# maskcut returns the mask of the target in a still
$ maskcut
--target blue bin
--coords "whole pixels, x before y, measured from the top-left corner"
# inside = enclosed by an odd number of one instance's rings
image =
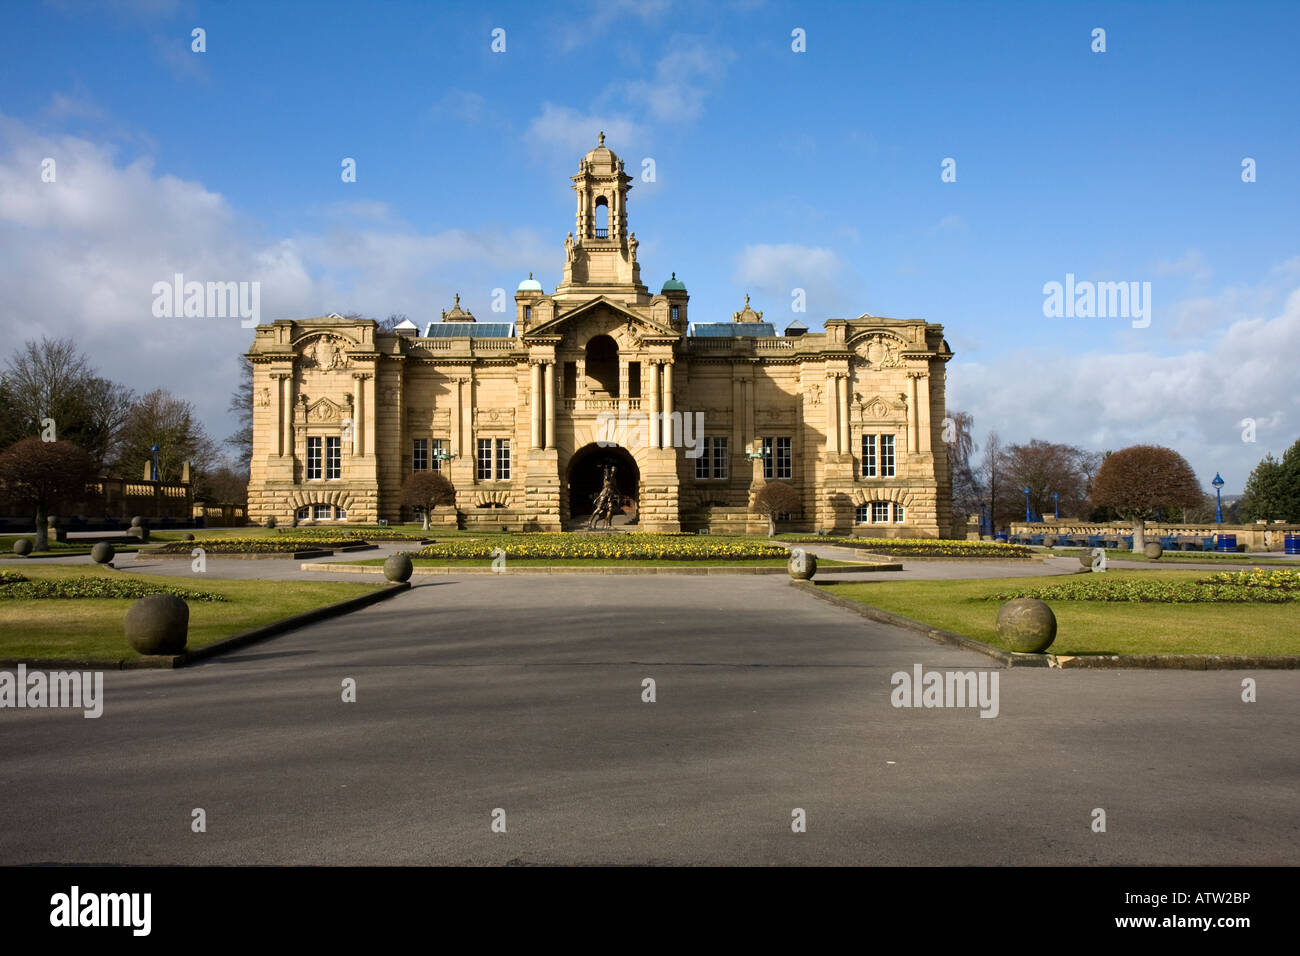
[[[998,534],[994,536],[994,540],[998,542],[1007,543],[1008,541],[1008,536],[1005,534]]]
[[[1219,534],[1215,551],[1235,553],[1237,548],[1236,539],[1236,534]]]
[[[1288,555],[1300,555],[1300,534],[1288,533],[1284,535],[1284,553]]]

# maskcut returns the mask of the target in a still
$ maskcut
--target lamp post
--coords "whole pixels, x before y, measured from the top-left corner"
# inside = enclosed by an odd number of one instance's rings
[[[985,534],[985,530],[988,525],[986,514],[986,504],[981,501],[980,506],[981,511],[980,524],[981,537]],[[991,528],[988,533],[991,535]]]
[[[151,450],[153,454],[152,471],[152,481],[159,482],[158,453],[159,449],[156,443],[152,445]]]
[[[1027,523],[1033,522],[1030,504],[1031,489],[1027,486],[1023,491],[1025,497],[1026,517],[1025,519]]]
[[[1054,518],[1059,519],[1059,498],[1060,496],[1058,492],[1053,492],[1054,510]]]
[[[1225,483],[1217,471],[1212,483],[1216,491],[1216,523],[1222,524],[1221,488]]]

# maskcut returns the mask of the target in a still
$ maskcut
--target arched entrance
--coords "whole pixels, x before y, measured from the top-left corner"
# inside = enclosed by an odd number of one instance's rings
[[[568,516],[571,523],[586,519],[592,514],[594,502],[602,488],[605,469],[608,465],[614,468],[613,479],[619,495],[622,513],[614,518],[615,526],[637,523],[640,488],[639,468],[631,454],[624,448],[617,446],[603,447],[595,442],[578,450],[570,459],[566,473],[566,483],[568,491]]]

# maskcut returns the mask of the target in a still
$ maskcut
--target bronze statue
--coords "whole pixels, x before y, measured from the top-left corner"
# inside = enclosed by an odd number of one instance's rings
[[[602,489],[595,498],[594,509],[589,521],[588,530],[595,530],[598,520],[604,520],[606,529],[612,529],[612,523],[615,512],[621,513],[619,494],[614,480],[616,465],[607,465],[604,470]]]

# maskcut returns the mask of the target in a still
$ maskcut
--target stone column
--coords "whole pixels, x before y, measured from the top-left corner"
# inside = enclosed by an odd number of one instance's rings
[[[840,435],[839,442],[840,453],[844,454],[850,451],[850,422],[848,404],[848,381],[847,376],[837,374],[837,399],[838,403],[837,414]]]
[[[657,358],[650,361],[650,397],[651,401],[650,416],[650,448],[661,448],[662,429],[659,425],[661,380],[660,375],[660,366]]]
[[[463,379],[455,376],[452,380],[452,398],[453,404],[451,418],[451,433],[450,440],[452,453],[459,458],[463,458],[462,435],[462,387]]]
[[[837,417],[838,404],[837,379],[836,374],[828,372],[826,378],[825,398],[824,400],[826,412],[826,450],[828,454],[839,454],[839,427]]]
[[[275,380],[275,411],[277,436],[276,441],[276,456],[281,457],[285,456],[286,442],[286,436],[288,429],[289,416],[287,412],[288,405],[286,383],[288,376],[281,373],[277,373],[272,376]]]
[[[919,416],[919,450],[924,453],[930,453],[932,449],[932,441],[930,380],[928,375],[923,375],[918,377],[916,386],[919,392],[919,403],[918,408]]]
[[[367,429],[365,420],[366,410],[366,391],[365,384],[368,377],[365,373],[354,373],[354,439],[353,448],[355,457],[364,457],[366,453],[365,437]]]
[[[909,389],[908,414],[908,454],[914,454],[919,450],[918,439],[919,417],[918,400],[917,373],[908,373],[908,380]]]
[[[535,449],[541,447],[542,433],[543,397],[542,393],[543,377],[542,366],[534,361],[531,365],[531,443],[530,447]]]
[[[666,362],[663,367],[663,406],[664,422],[662,431],[664,446],[670,448],[675,447],[675,436],[672,418],[674,410],[673,387],[673,362]]]
[[[555,365],[554,361],[548,361],[544,367],[545,436],[545,448],[550,449],[555,447],[555,377],[554,373]]]
[[[372,458],[375,454],[375,448],[378,419],[375,392],[377,383],[375,374],[367,374],[364,379],[363,384],[366,397],[365,407],[361,414],[366,423],[364,441],[365,455]]]

